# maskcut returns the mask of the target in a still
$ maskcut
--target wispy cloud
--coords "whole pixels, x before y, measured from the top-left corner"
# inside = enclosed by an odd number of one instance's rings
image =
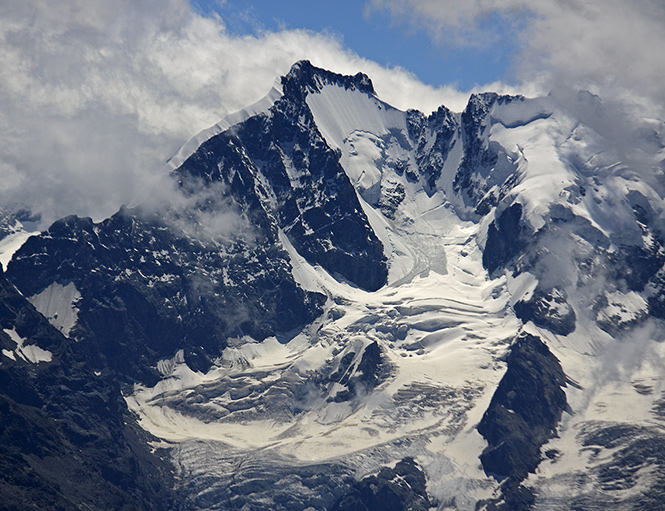
[[[307,57],[315,64],[344,73],[366,72],[372,77],[380,97],[401,108],[414,107],[429,111],[444,103],[460,109],[468,96],[451,88],[434,89],[425,85],[404,70],[383,68],[348,51],[334,36],[299,30],[261,33],[253,36],[234,36],[227,31],[222,18],[201,16],[184,0],[60,0],[6,0],[0,4],[0,118],[0,204],[23,203],[43,214],[43,225],[71,213],[102,219],[161,181],[165,161],[193,134],[217,122],[226,114],[256,101],[268,92],[276,76],[285,74],[294,62]]]

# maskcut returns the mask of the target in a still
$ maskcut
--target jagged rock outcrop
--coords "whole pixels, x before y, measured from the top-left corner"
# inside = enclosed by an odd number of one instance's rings
[[[147,442],[152,438],[136,424],[121,396],[119,384],[108,371],[95,373],[82,353],[44,318],[6,279],[0,269],[0,410],[0,492],[3,510],[23,509],[94,510],[131,508],[141,510],[174,509],[178,507],[178,497],[171,491],[174,481],[171,464],[155,455]]]

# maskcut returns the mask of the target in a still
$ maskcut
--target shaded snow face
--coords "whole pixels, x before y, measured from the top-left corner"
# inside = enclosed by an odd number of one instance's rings
[[[37,310],[47,318],[52,325],[62,332],[65,336],[69,336],[70,332],[76,323],[78,318],[78,312],[76,304],[81,296],[74,283],[70,282],[63,286],[61,283],[54,282],[41,292],[30,297],[29,300]]]

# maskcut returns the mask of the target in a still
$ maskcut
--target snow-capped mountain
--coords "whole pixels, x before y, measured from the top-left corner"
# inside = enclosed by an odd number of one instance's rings
[[[58,376],[41,385],[41,371],[70,371],[70,356],[92,382],[101,377],[110,399],[115,399],[113,420],[134,432],[130,443],[138,460],[136,489],[126,490],[121,475],[100,475],[107,485],[146,509],[160,507],[154,489],[176,485],[169,505],[186,509],[376,510],[381,509],[660,509],[665,483],[665,398],[662,321],[665,317],[664,187],[665,131],[662,121],[631,119],[630,130],[612,123],[619,118],[591,93],[530,99],[489,93],[473,95],[463,113],[400,111],[379,100],[367,75],[342,76],[300,61],[263,100],[192,138],[169,162],[178,191],[172,202],[125,208],[101,223],[70,216],[25,241],[18,217],[9,222],[0,250],[7,262],[6,287],[30,314],[40,313],[49,336],[34,337],[16,313],[3,319],[1,370],[4,381],[37,388],[40,400],[23,403],[20,391],[6,398],[59,421],[49,406],[49,395],[79,396],[78,387],[65,392]],[[46,484],[56,484],[53,468],[21,453],[22,444],[6,441]],[[102,464],[117,454],[105,451],[84,462]],[[74,400],[73,410],[84,415],[90,404]],[[156,453],[174,467],[174,483]],[[76,505],[76,494],[60,492]],[[87,506],[103,508],[91,497]],[[7,487],[25,488],[20,480]]]

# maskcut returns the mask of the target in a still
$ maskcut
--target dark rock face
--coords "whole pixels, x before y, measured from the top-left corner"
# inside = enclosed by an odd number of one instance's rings
[[[665,240],[661,232],[653,227],[657,215],[652,211],[644,197],[637,192],[633,192],[630,196],[636,221],[641,231],[643,242],[641,246],[633,246],[621,252],[625,256],[618,266],[617,276],[624,279],[628,288],[637,291],[643,291],[648,285],[650,292],[648,296],[649,313],[660,319],[665,319]]]
[[[536,289],[531,297],[528,301],[521,301],[515,304],[514,309],[516,315],[524,322],[533,321],[536,325],[547,329],[559,335],[567,335],[571,333],[575,330],[576,322],[576,316],[574,310],[568,303],[564,292],[555,288],[548,290]]]
[[[658,272],[652,279],[650,284],[654,291],[654,293],[648,297],[648,301],[650,313],[655,317],[662,319],[665,319],[665,268],[661,268]]]
[[[461,117],[461,124],[465,149],[464,159],[455,178],[454,184],[457,190],[465,190],[470,197],[479,195],[478,191],[473,189],[472,182],[473,173],[490,168],[497,162],[496,154],[483,145],[483,132],[487,128],[491,109],[500,97],[494,93],[486,93],[472,95]]]
[[[541,460],[540,446],[556,435],[556,429],[563,413],[568,407],[563,387],[566,387],[566,378],[558,360],[540,339],[529,334],[522,334],[512,345],[506,361],[507,370],[492,398],[490,405],[478,426],[479,432],[489,443],[480,458],[485,472],[501,481],[507,479],[503,487],[505,501],[518,499],[513,503],[523,502],[526,507],[532,498],[524,488],[519,488],[519,483],[536,469]],[[499,509],[520,509],[504,503]]]
[[[327,270],[365,289],[375,290],[386,284],[387,268],[382,245],[371,228],[359,202],[354,189],[339,162],[339,154],[329,147],[319,132],[305,98],[327,82],[373,95],[371,83],[365,75],[346,77],[315,68],[307,62],[299,62],[283,80],[284,96],[278,100],[268,112],[251,118],[230,130],[207,140],[175,173],[185,190],[201,179],[205,184],[222,183],[237,203],[244,209],[255,211],[275,228],[281,228],[295,248],[312,264],[319,264]]]
[[[651,280],[654,284],[653,288],[658,288],[662,273],[662,269],[665,262],[664,236],[656,226],[659,224],[656,213],[652,211],[645,197],[634,191],[628,194],[637,229],[638,242],[631,244],[622,243],[620,239],[616,242],[618,249],[615,253],[608,255],[609,265],[611,269],[611,277],[631,291],[642,292]],[[651,301],[653,312],[661,313],[657,298]]]
[[[124,209],[106,221],[94,225],[90,219],[71,217],[57,222],[42,235],[29,240],[15,256],[8,268],[8,277],[29,298],[54,283],[73,283],[81,295],[77,303],[78,321],[70,335],[78,340],[94,369],[110,368],[120,374],[154,384],[159,377],[155,368],[157,360],[171,357],[179,349],[184,349],[186,360],[194,370],[208,370],[210,359],[220,355],[228,336],[251,335],[258,339],[288,331],[313,320],[318,314],[324,297],[302,291],[293,281],[287,256],[267,229],[260,245],[239,239],[205,243],[176,230],[159,219]]]
[[[522,207],[518,202],[505,209],[489,226],[486,244],[483,253],[483,265],[488,271],[490,275],[503,268],[517,255],[523,250],[525,242],[523,234],[524,228],[521,223]]]
[[[643,291],[646,285],[656,274],[663,266],[665,262],[665,256],[662,251],[662,247],[654,240],[649,246],[626,246],[620,248],[620,260],[616,260],[617,272],[617,277],[625,282],[627,288],[634,291]]]
[[[463,197],[468,205],[474,208],[476,214],[481,216],[490,212],[492,207],[496,206],[514,182],[516,175],[511,172],[507,174],[500,171],[497,165],[500,160],[499,155],[495,149],[487,144],[486,132],[490,127],[492,122],[491,113],[495,106],[525,99],[520,96],[499,95],[495,93],[472,94],[464,111],[461,115],[461,128],[464,156],[453,181],[453,186],[456,193]],[[498,188],[498,192],[492,194],[491,189],[495,184]]]
[[[421,174],[425,177],[426,191],[432,193],[436,188],[436,182],[440,178],[443,167],[448,156],[455,143],[454,136],[459,129],[459,125],[452,112],[442,106],[428,117],[418,111],[412,110],[407,111],[407,127],[416,152],[416,159]],[[434,138],[434,143],[429,143],[429,138]]]
[[[433,505],[428,496],[426,489],[426,482],[424,474],[412,458],[406,458],[398,462],[394,469],[383,467],[376,476],[368,476],[353,484],[349,492],[332,507],[332,511],[426,511]]]
[[[371,79],[366,75],[360,72],[353,76],[342,75],[320,68],[315,67],[308,60],[302,60],[295,63],[288,74],[281,79],[282,86],[285,96],[304,100],[309,93],[320,91],[322,86],[326,84],[333,84],[338,85],[348,90],[357,90],[373,96],[375,93]]]
[[[5,351],[0,357],[0,490],[3,509],[42,509],[75,510],[135,509],[139,510],[176,509],[179,505],[172,490],[173,478],[168,464],[150,452],[147,435],[138,427],[126,408],[118,385],[108,373],[94,374],[74,345],[52,326],[8,283],[0,269],[0,343]],[[35,345],[52,353],[51,361],[31,362],[20,355],[15,342],[5,333],[11,329],[23,339],[24,345]]]
[[[403,201],[406,195],[404,186],[400,183],[393,183],[386,181],[387,182],[382,182],[380,199],[378,205],[383,215],[393,220],[395,219],[396,210]]]
[[[320,385],[329,387],[336,382],[346,388],[329,397],[329,401],[342,402],[351,400],[370,391],[384,381],[390,374],[390,365],[385,359],[377,342],[375,341],[364,348],[360,356],[354,351],[346,352],[337,362],[337,367],[332,374],[324,377]]]

